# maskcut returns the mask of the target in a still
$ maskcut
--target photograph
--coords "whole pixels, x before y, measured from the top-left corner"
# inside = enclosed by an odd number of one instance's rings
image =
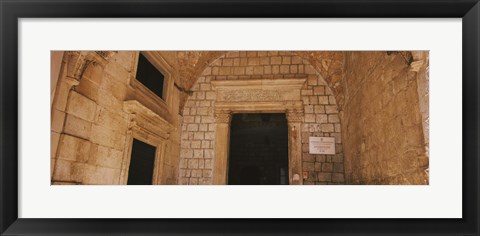
[[[51,116],[50,137],[51,149],[50,168],[50,185],[429,185],[429,51],[256,51],[252,50],[230,51],[61,51],[51,50],[50,55],[51,88],[50,96]]]

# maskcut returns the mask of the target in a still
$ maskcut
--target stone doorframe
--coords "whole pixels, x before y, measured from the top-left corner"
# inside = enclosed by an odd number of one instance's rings
[[[217,93],[217,99],[214,110],[216,126],[215,147],[215,156],[213,176],[213,184],[218,185],[223,185],[227,184],[227,179],[231,115],[235,113],[285,113],[288,124],[288,139],[289,185],[299,185],[303,184],[302,171],[302,155],[301,132],[301,126],[304,114],[300,91],[306,80],[305,78],[296,78],[294,79],[262,80],[236,80],[214,81],[211,82],[213,88]]]

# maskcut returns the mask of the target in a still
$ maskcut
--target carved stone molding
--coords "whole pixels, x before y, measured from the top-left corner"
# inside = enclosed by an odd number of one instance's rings
[[[123,110],[130,114],[129,130],[126,132],[130,132],[134,129],[140,129],[156,137],[159,137],[164,139],[168,139],[171,132],[176,129],[167,121],[137,101],[135,100],[130,100],[123,103]]]
[[[217,90],[217,101],[222,102],[267,102],[290,101],[300,100],[300,90],[307,79],[280,79],[278,80],[222,80],[212,81],[213,89]]]
[[[290,123],[297,122],[295,123],[302,122],[303,122],[304,113],[299,111],[287,111],[286,114],[287,121]]]
[[[224,99],[227,101],[275,101],[281,99],[281,95],[279,91],[273,90],[268,90],[254,89],[252,90],[233,90],[224,92]]]
[[[232,115],[230,111],[222,110],[220,111],[216,111],[215,113],[215,117],[216,123],[229,124],[230,124],[231,119]]]
[[[73,78],[77,80],[81,80],[83,74],[87,67],[91,65],[98,65],[104,67],[107,63],[109,58],[114,55],[117,51],[66,51],[65,55],[67,66],[67,76]]]

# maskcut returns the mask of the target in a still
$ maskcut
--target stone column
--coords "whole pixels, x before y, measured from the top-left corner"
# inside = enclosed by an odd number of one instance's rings
[[[289,185],[303,185],[302,170],[302,155],[301,132],[301,126],[303,119],[303,112],[299,111],[287,111],[286,115],[288,123],[288,136],[289,166]]]
[[[215,155],[213,179],[213,184],[218,185],[223,185],[227,184],[228,157],[229,147],[231,112],[223,110],[221,111],[216,111],[215,115],[216,123],[215,149]]]

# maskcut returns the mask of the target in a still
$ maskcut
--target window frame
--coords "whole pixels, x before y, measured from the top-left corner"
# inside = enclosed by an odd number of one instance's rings
[[[161,57],[156,51],[135,51],[132,66],[130,70],[130,74],[129,85],[133,88],[133,92],[137,95],[135,99],[141,101],[144,99],[148,99],[150,103],[156,103],[170,112],[172,111],[173,102],[173,98],[174,80],[172,75],[174,70],[172,66],[168,64],[166,60]],[[139,58],[140,54],[146,57],[149,62],[164,75],[163,88],[162,93],[162,97],[160,97],[152,91],[146,86],[136,78],[138,66]]]

